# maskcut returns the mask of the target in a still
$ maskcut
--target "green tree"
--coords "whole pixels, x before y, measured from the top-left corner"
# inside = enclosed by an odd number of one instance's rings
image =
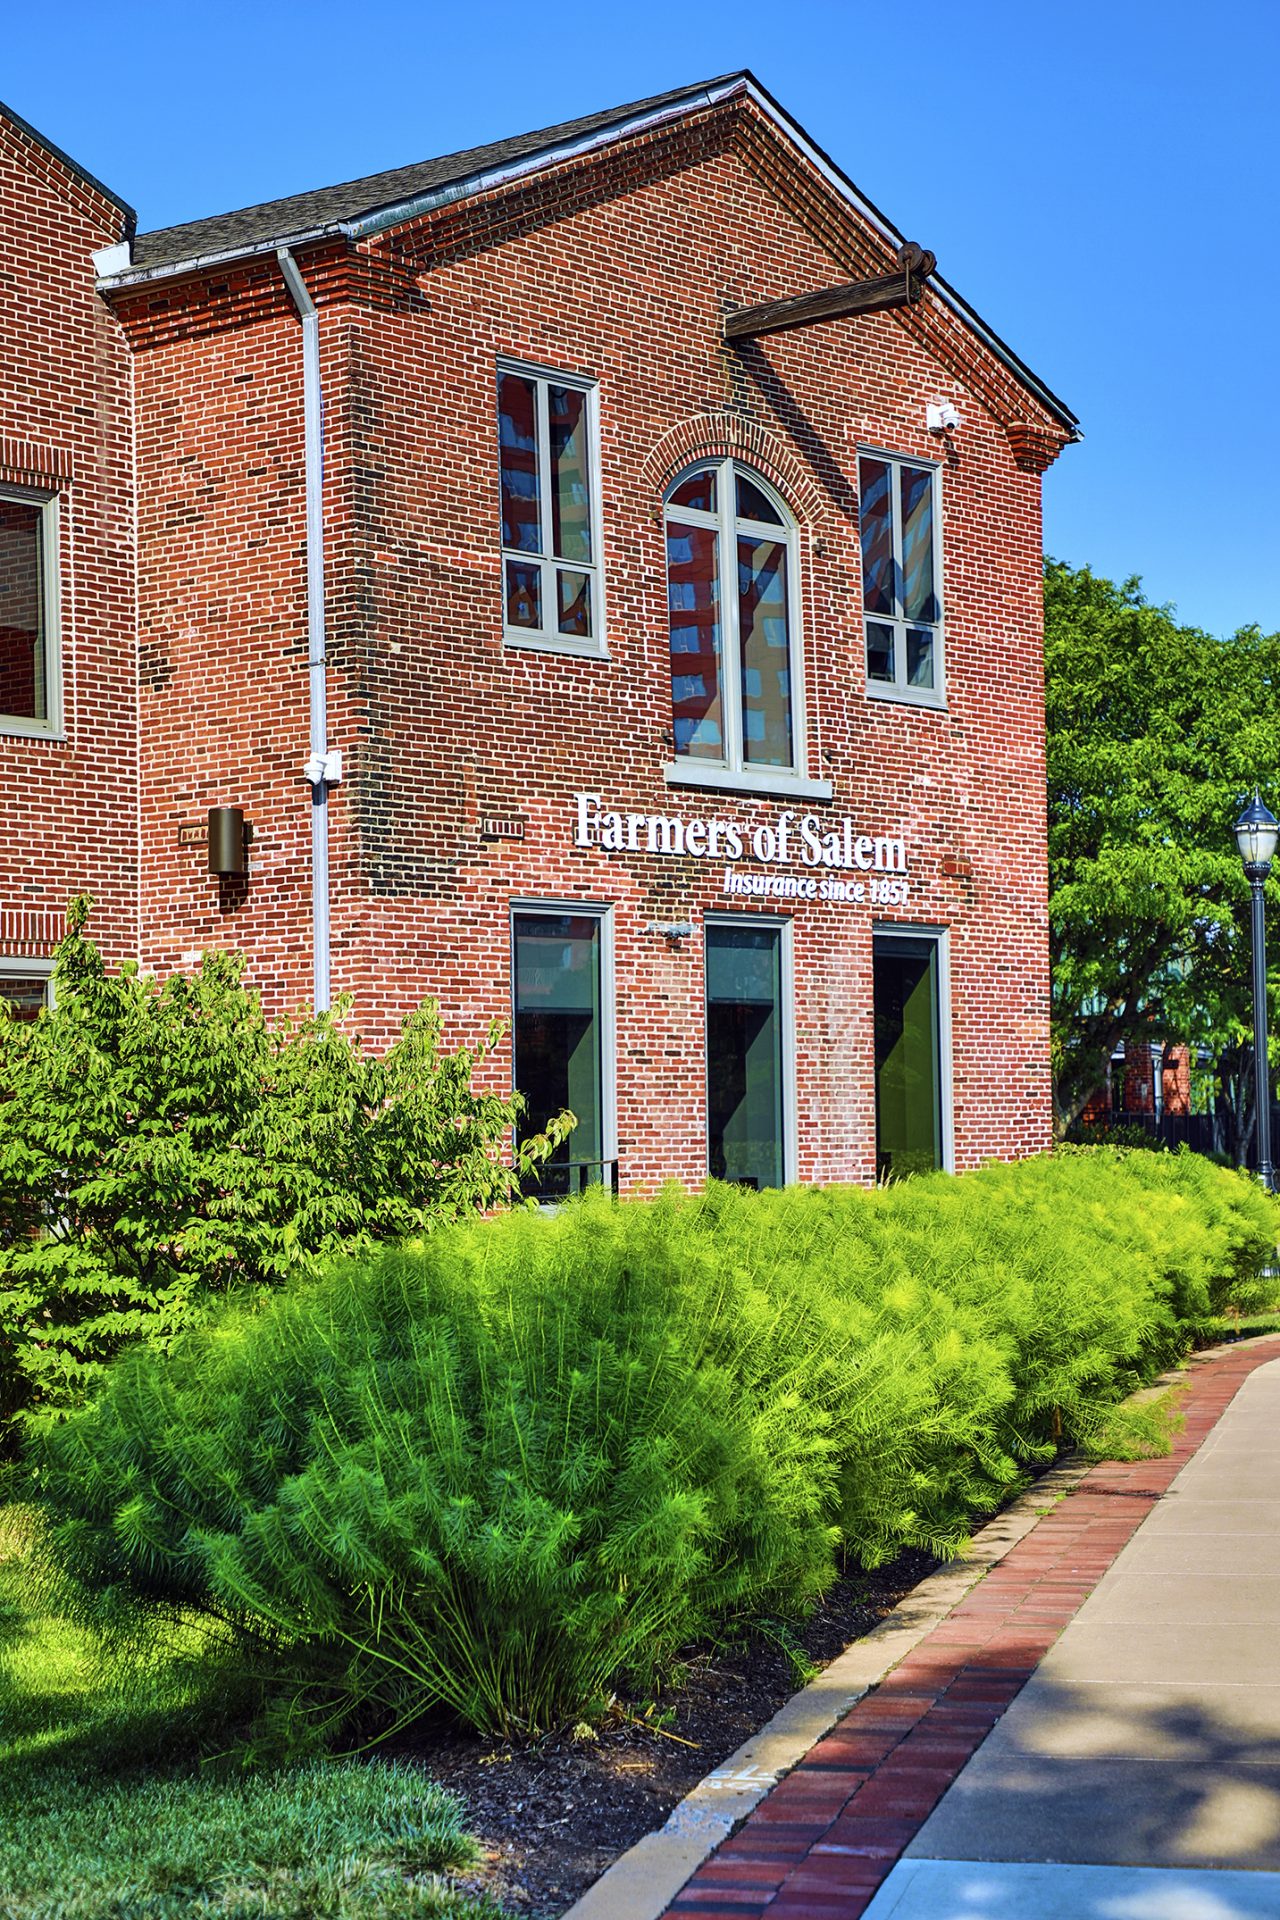
[[[194,975],[175,974],[162,983],[130,966],[112,976],[83,930],[88,906],[78,902],[54,967],[54,1005],[30,1025],[0,1014],[0,1413],[35,1419],[75,1404],[97,1385],[105,1362],[139,1336],[164,1346],[221,1293],[317,1272],[337,1253],[354,1253],[520,1197],[520,1182],[565,1135],[571,1115],[507,1152],[520,1100],[474,1089],[474,1072],[498,1043],[497,1027],[475,1049],[443,1050],[439,1009],[430,1000],[404,1021],[400,1038],[382,1057],[370,1056],[343,1026],[350,1009],[271,1024],[244,978],[241,956],[210,952]]]
[[[1136,578],[1118,584],[1049,559],[1045,574],[1053,1036],[1057,1122],[1064,1130],[1104,1082],[1107,1062],[1118,1042],[1177,1041],[1206,1046],[1221,1065],[1218,1111],[1223,1146],[1242,1155],[1252,1128],[1253,1092],[1250,1058],[1248,891],[1231,831],[1238,807],[1257,782],[1276,805],[1275,772],[1280,765],[1280,637],[1248,628],[1223,641],[1176,621],[1170,609],[1149,605]]]

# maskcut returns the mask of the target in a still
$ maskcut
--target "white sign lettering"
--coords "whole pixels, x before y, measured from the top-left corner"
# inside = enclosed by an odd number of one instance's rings
[[[710,860],[724,865],[723,891],[727,894],[775,899],[903,905],[908,898],[908,885],[907,874],[906,842],[902,835],[859,833],[856,821],[782,809],[774,821],[753,825],[722,816],[696,817],[615,810],[604,806],[601,794],[586,792],[576,795],[575,846],[613,853],[636,853]],[[748,859],[779,872],[738,872],[735,864]],[[851,879],[834,879],[835,874],[856,876]]]

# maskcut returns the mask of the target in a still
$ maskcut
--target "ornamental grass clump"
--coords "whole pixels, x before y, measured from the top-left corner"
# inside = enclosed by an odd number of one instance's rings
[[[145,1607],[206,1610],[233,1622],[295,1707],[294,1720],[392,1727],[441,1702],[470,1724],[510,1732],[548,1728],[603,1696],[620,1673],[648,1677],[683,1644],[724,1618],[811,1600],[832,1576],[839,1411],[854,1390],[854,1350],[828,1343],[803,1297],[777,1298],[697,1228],[697,1212],[674,1198],[640,1209],[597,1202],[548,1219],[532,1210],[440,1234],[280,1298],[255,1317],[233,1316],[164,1357],[140,1350],[119,1362],[98,1405],[44,1438],[36,1453],[58,1554],[103,1618],[125,1593]]]
[[[829,1584],[844,1554],[871,1565],[910,1545],[952,1554],[1035,1460],[1100,1432],[1118,1399],[1177,1355],[1224,1305],[1257,1305],[1275,1248],[1275,1204],[1248,1180],[1186,1156],[1084,1152],[878,1189],[794,1189],[758,1194],[721,1186],[621,1205],[596,1192],[548,1217],[532,1210],[446,1228],[414,1246],[380,1252],[190,1336],[167,1355],[139,1350],[118,1361],[97,1404],[32,1441],[31,1490],[44,1503],[48,1549],[81,1612],[121,1630],[195,1612],[223,1621],[270,1685],[277,1725],[375,1737],[440,1705],[481,1729],[534,1732],[583,1715],[623,1678],[649,1685],[685,1645],[766,1612],[796,1616]]]

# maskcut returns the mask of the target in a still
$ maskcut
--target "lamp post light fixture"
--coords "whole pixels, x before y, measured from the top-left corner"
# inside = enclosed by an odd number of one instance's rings
[[[1280,825],[1256,793],[1235,824],[1235,835],[1251,890],[1252,963],[1255,1065],[1255,1107],[1257,1118],[1258,1171],[1260,1180],[1268,1191],[1276,1191],[1271,1157],[1269,1071],[1268,1067],[1264,895],[1264,887],[1280,835]]]

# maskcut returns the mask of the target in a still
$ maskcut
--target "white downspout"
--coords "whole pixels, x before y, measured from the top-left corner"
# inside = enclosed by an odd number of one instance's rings
[[[330,950],[329,787],[341,780],[341,753],[328,747],[327,718],[324,533],[323,526],[323,403],[320,368],[318,312],[288,247],[276,249],[284,279],[301,320],[303,349],[307,555],[307,611],[310,721],[309,756],[302,772],[311,786],[313,965],[313,1002],[316,1013],[328,1010],[331,1004]]]

